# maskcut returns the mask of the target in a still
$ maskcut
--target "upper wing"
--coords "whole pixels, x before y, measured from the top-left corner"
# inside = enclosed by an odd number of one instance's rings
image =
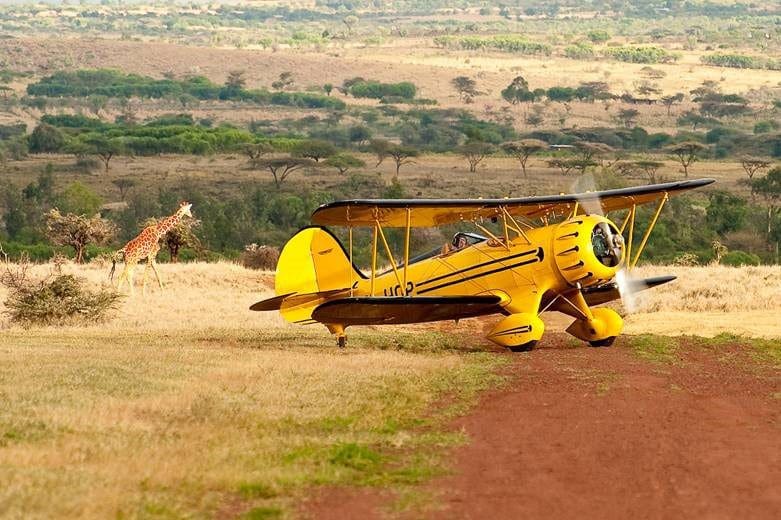
[[[623,209],[656,201],[665,196],[700,187],[713,183],[715,179],[697,179],[667,183],[576,194],[497,199],[364,199],[337,201],[320,206],[312,215],[312,222],[319,225],[352,226],[373,226],[377,222],[386,227],[406,227],[408,222],[413,227],[432,227],[460,221],[471,221],[481,218],[490,218],[500,216],[504,208],[510,215],[531,218],[535,218],[553,213],[562,214],[572,211],[576,204],[600,203],[605,213],[614,210]]]

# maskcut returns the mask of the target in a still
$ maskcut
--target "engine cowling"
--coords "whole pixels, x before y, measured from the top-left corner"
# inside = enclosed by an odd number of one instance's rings
[[[584,287],[598,285],[613,279],[623,263],[625,254],[623,238],[614,224],[606,218],[598,215],[581,215],[561,222],[554,231],[552,248],[557,269],[566,282],[571,286],[580,285]]]

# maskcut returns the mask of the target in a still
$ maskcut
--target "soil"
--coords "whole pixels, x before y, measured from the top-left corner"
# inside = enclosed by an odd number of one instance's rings
[[[710,345],[693,338],[683,338],[671,359],[645,359],[631,348],[632,338],[620,338],[613,347],[596,349],[580,346],[564,335],[553,335],[531,353],[513,355],[505,387],[485,394],[472,413],[454,422],[452,428],[465,430],[471,440],[466,446],[453,450],[448,475],[431,481],[423,491],[434,496],[430,510],[409,512],[411,518],[629,518],[781,518],[781,413],[778,370],[759,362],[749,346],[737,344]],[[380,518],[390,514],[388,491],[332,489],[316,494],[303,507],[304,518]]]

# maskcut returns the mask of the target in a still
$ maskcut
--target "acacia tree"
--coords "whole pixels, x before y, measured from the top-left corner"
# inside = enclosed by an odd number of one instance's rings
[[[460,152],[467,160],[469,164],[469,172],[475,172],[478,164],[484,160],[486,156],[494,153],[495,148],[492,144],[480,141],[470,141],[460,146]]]
[[[267,170],[272,174],[276,187],[279,189],[286,178],[295,171],[303,168],[315,166],[316,164],[313,160],[305,158],[289,156],[285,157],[261,159],[258,163],[258,168]]]
[[[47,237],[53,244],[74,247],[75,261],[83,264],[85,247],[89,244],[105,245],[116,235],[116,227],[112,222],[97,215],[90,217],[83,215],[76,215],[71,213],[61,214],[59,210],[55,208],[47,213],[45,219],[45,233]]]
[[[284,71],[279,75],[278,80],[272,82],[272,88],[279,90],[285,90],[292,87],[294,83],[293,73],[289,71]]]
[[[162,238],[162,241],[169,253],[171,262],[178,263],[180,248],[188,247],[197,249],[201,249],[201,242],[195,234],[194,230],[201,225],[201,221],[195,218],[179,219],[176,225],[170,228]],[[153,218],[149,218],[142,224],[142,228],[157,225],[160,220]]]
[[[231,90],[236,91],[243,89],[246,85],[245,72],[244,70],[233,70],[229,72],[225,82],[225,87]]]
[[[548,148],[548,144],[544,141],[536,139],[525,139],[517,141],[509,142],[502,144],[502,149],[509,155],[513,156],[519,161],[524,177],[527,177],[527,172],[526,167],[529,157],[533,154],[539,152]]]
[[[741,157],[741,165],[746,173],[750,181],[752,180],[754,175],[757,171],[769,168],[771,162],[761,158],[747,156]]]
[[[621,109],[616,117],[626,128],[631,128],[635,124],[636,120],[639,115],[639,111],[636,109],[629,108],[627,109]]]
[[[674,104],[683,102],[684,97],[684,93],[677,93],[673,95],[663,96],[661,99],[662,103],[666,106],[667,110],[668,117],[671,113],[671,109]]]
[[[391,145],[387,150],[387,155],[393,159],[396,166],[396,178],[398,176],[401,165],[410,164],[415,162],[413,158],[419,156],[419,151],[415,148],[403,145]]]
[[[592,162],[595,158],[604,156],[615,152],[614,148],[604,143],[584,141],[575,142],[575,148],[584,164]]]
[[[664,164],[663,162],[645,159],[637,160],[633,164],[636,169],[644,173],[649,182],[653,184],[657,183],[658,179],[657,172]]]
[[[118,138],[108,138],[99,134],[87,134],[69,142],[66,147],[67,152],[74,154],[78,158],[90,155],[95,155],[100,159],[104,166],[105,171],[108,172],[112,158],[125,152],[126,149],[123,141]]]
[[[336,153],[336,148],[331,144],[325,141],[319,140],[307,140],[297,143],[293,148],[293,155],[304,158],[311,159],[317,162]]]
[[[120,178],[112,181],[112,184],[117,187],[120,193],[121,200],[124,201],[129,190],[135,186],[136,184],[134,180],[129,178]]]
[[[241,151],[248,157],[250,166],[253,168],[258,168],[258,164],[262,157],[274,151],[274,148],[268,143],[261,142],[259,143],[251,143],[245,144],[241,147]]]
[[[765,200],[767,212],[767,234],[769,239],[772,232],[773,217],[781,205],[781,167],[775,167],[768,172],[765,176],[751,180],[752,193],[758,194]]]
[[[482,93],[476,89],[476,81],[466,76],[457,76],[451,80],[451,85],[456,89],[464,103],[469,104],[473,102],[475,97]]]
[[[354,27],[359,21],[358,17],[354,15],[348,15],[342,20],[344,24],[347,28],[349,34],[351,35]]]
[[[529,90],[528,82],[520,75],[515,77],[507,87],[501,91],[501,95],[504,100],[512,104],[516,104],[520,102],[533,101],[535,97],[534,93]]]
[[[344,153],[339,153],[327,158],[323,164],[336,168],[342,176],[350,169],[363,167],[366,165],[364,161],[350,154]]]
[[[699,159],[699,155],[706,151],[708,147],[701,143],[694,141],[686,141],[672,145],[666,148],[669,153],[676,157],[683,169],[685,177],[688,177],[688,170],[691,165]]]

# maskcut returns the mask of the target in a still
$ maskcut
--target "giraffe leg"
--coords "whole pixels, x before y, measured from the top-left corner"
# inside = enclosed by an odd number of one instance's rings
[[[128,274],[128,265],[126,264],[122,272],[118,278],[117,281],[117,291],[120,291],[122,286],[123,282],[127,280]]]
[[[134,286],[133,274],[135,266],[135,263],[133,263],[128,266],[127,271],[127,279],[129,284],[130,290],[130,294],[132,297],[135,293]]]
[[[151,264],[151,260],[147,259],[143,274],[142,293],[145,297],[147,293],[147,283],[149,268]]]
[[[164,287],[158,271],[157,268],[156,260],[152,258],[151,263],[151,265],[159,285],[161,291]]]

